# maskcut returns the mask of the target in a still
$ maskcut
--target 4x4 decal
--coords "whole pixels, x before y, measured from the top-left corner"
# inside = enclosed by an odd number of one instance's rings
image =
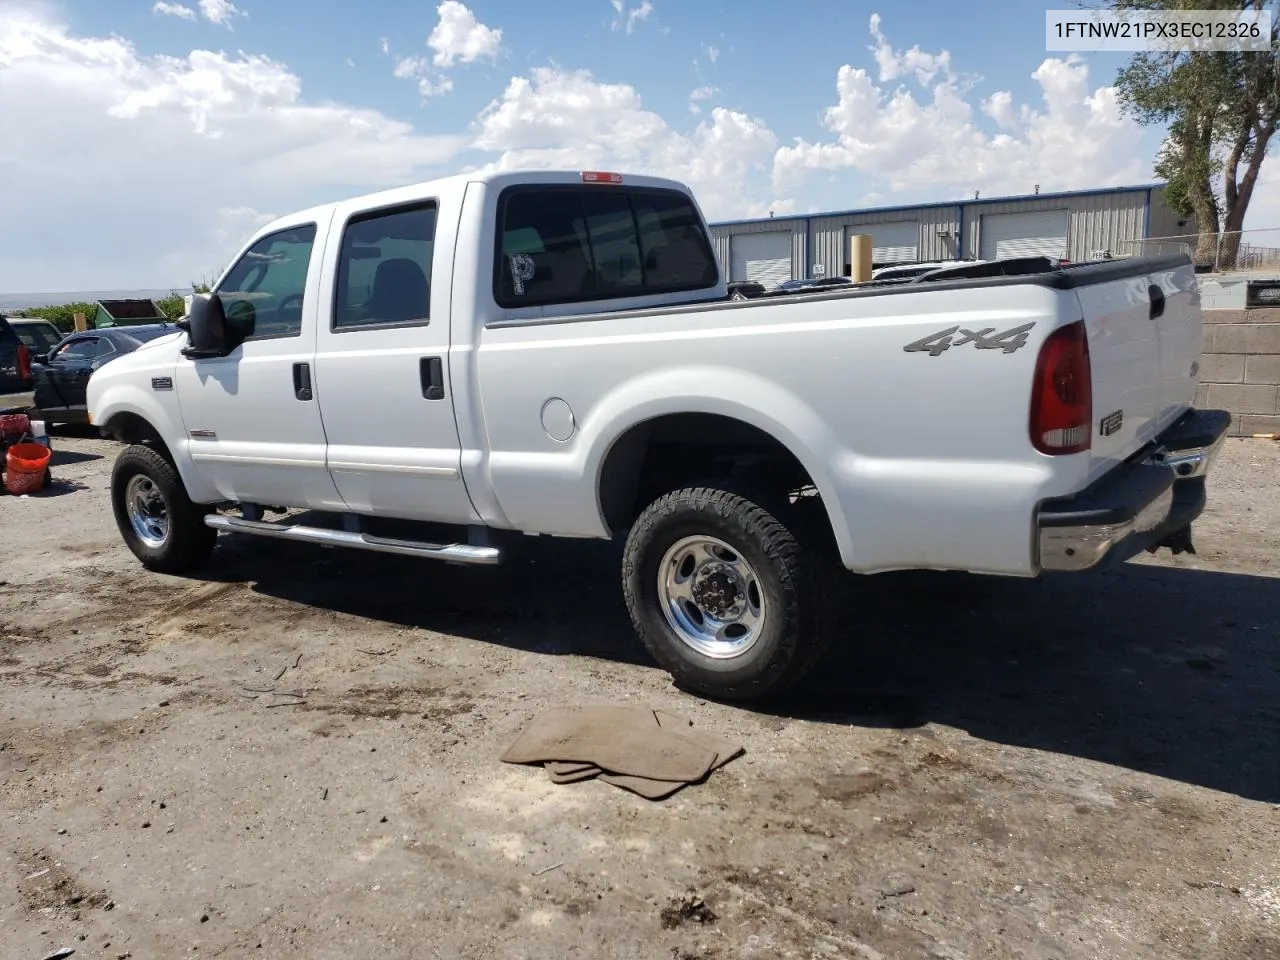
[[[1026,345],[1029,331],[1036,325],[1032,322],[995,334],[996,327],[974,331],[954,326],[912,342],[903,347],[905,352],[926,352],[935,358],[954,346],[961,346],[972,343],[979,350],[1001,350],[1006,354],[1011,354]]]

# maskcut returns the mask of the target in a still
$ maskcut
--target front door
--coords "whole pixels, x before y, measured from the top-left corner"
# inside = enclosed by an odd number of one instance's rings
[[[88,335],[70,339],[52,353],[34,379],[34,405],[44,411],[69,411],[78,412],[82,417],[86,403],[87,385],[93,371],[115,352],[113,344],[104,337]]]
[[[438,208],[435,202],[419,202],[370,212],[340,207],[333,220],[333,237],[342,236],[326,255],[319,314],[316,365],[318,395],[328,441],[328,465],[335,485],[350,510],[364,514],[465,524],[478,521],[461,476],[461,453],[449,382],[449,309],[454,225],[437,225]]]
[[[246,340],[226,357],[178,361],[175,377],[192,458],[225,499],[266,505],[340,509],[342,504],[325,464],[325,436],[311,375],[315,357],[315,305],[317,301],[320,251],[316,249],[317,223],[301,222],[261,237],[246,251],[214,291],[222,303],[228,328],[239,327],[250,332]]]

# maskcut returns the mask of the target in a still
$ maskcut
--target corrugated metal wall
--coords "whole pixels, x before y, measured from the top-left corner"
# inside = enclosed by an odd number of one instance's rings
[[[1152,190],[1152,198],[1149,222],[1148,237],[1154,238],[1165,237],[1189,237],[1197,232],[1196,220],[1192,214],[1184,216],[1171,208],[1165,200],[1166,189],[1162,186]],[[1179,221],[1185,221],[1181,226]]]
[[[1068,260],[1086,260],[1095,251],[1110,249],[1114,255],[1123,255],[1133,251],[1135,244],[1123,242],[1142,239],[1145,220],[1146,191],[1132,191],[1081,196],[1014,200],[1007,202],[964,204],[965,239],[964,248],[966,257],[977,256],[980,249],[981,216],[1065,209],[1068,213]]]
[[[827,275],[844,275],[849,256],[846,237],[856,231],[847,228],[916,219],[920,225],[918,256],[923,260],[951,259],[954,255],[947,239],[937,235],[942,231],[954,237],[958,229],[958,207],[881,210],[863,213],[829,217],[812,217],[810,230],[813,240],[813,264],[824,264]]]
[[[1027,197],[994,202],[982,201],[940,206],[895,208],[843,214],[776,218],[711,226],[715,250],[728,277],[731,261],[731,237],[736,234],[788,231],[792,234],[792,277],[810,277],[813,265],[822,264],[827,275],[843,274],[848,255],[846,238],[852,227],[916,219],[920,222],[919,251],[920,260],[945,260],[960,254],[967,258],[979,256],[982,215],[1067,209],[1068,215],[1068,258],[1083,261],[1094,252],[1108,249],[1118,257],[1136,252],[1140,245],[1124,241],[1194,232],[1194,220],[1178,228],[1179,216],[1163,202],[1164,187],[1152,188],[1152,204],[1148,217],[1146,189],[1129,190],[1070,196]],[[952,238],[963,232],[962,243],[957,251]]]
[[[743,279],[730,276],[732,235],[778,232],[790,232],[792,236],[792,279],[807,276],[805,222],[804,218],[772,218],[762,220],[724,226],[712,225],[710,229],[716,254],[720,259],[724,275],[731,280]]]

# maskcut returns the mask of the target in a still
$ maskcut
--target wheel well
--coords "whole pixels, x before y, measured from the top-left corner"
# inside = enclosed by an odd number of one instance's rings
[[[153,425],[140,415],[133,413],[120,413],[111,418],[102,430],[104,434],[126,444],[142,444],[153,448],[172,464],[173,459],[169,450],[160,434]]]
[[[636,425],[614,443],[602,467],[599,489],[599,504],[610,531],[627,530],[646,505],[664,493],[692,483],[718,479],[741,481],[785,501],[807,493],[816,493],[811,477],[790,450],[767,432],[734,418],[719,415],[690,413],[664,416]]]

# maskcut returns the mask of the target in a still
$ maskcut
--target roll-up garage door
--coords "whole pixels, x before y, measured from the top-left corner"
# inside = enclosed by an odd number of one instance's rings
[[[870,225],[858,230],[871,234],[872,240],[872,260],[875,265],[898,263],[909,263],[918,261],[919,229],[919,221],[903,221]]]
[[[769,232],[765,233],[736,235],[731,238],[731,279],[737,281],[746,280],[760,282],[767,288],[792,279],[792,236],[790,232]]]
[[[872,260],[874,266],[917,262],[919,258],[919,222],[912,221],[852,225],[845,228],[845,257],[849,256],[849,237],[856,235],[869,235],[872,239]]]
[[[980,223],[980,258],[987,260],[1031,256],[1044,256],[1065,259],[1067,255],[1067,237],[1068,215],[1064,209],[1029,213],[997,214],[982,215]]]

